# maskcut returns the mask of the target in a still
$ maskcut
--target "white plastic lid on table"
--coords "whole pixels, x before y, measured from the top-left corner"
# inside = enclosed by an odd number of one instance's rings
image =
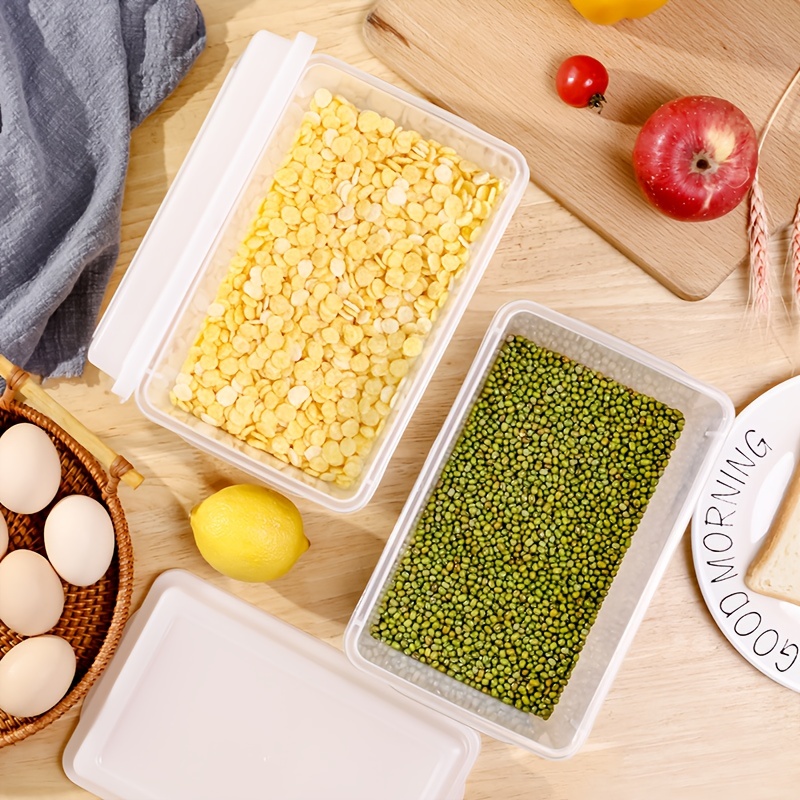
[[[477,732],[413,701],[352,666],[341,652],[183,570],[170,570],[157,577],[142,606],[128,624],[116,654],[83,703],[80,721],[62,756],[65,773],[74,783],[106,800],[210,800],[272,797],[284,800],[393,800],[456,800],[463,797],[466,779],[481,747]]]

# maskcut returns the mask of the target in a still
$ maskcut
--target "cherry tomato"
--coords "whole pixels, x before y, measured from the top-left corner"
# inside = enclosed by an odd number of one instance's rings
[[[560,98],[569,105],[580,108],[587,106],[600,111],[605,100],[604,94],[607,89],[609,81],[608,72],[601,62],[591,56],[583,55],[576,55],[568,58],[561,64],[556,75],[556,89]]]

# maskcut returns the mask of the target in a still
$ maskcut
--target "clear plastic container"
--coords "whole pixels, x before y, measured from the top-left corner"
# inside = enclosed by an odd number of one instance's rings
[[[190,443],[238,467],[268,485],[317,502],[334,511],[353,511],[365,506],[375,489],[528,183],[528,168],[520,152],[446,111],[328,56],[306,56],[290,51],[309,38],[298,39],[275,68],[276,80],[284,82],[285,102],[272,96],[273,86],[248,95],[248,86],[264,79],[263,61],[274,56],[275,48],[289,44],[281,38],[262,32],[256,36],[227,84],[198,138],[224,142],[213,149],[196,142],[128,272],[141,268],[142,276],[126,278],[100,326],[103,342],[94,342],[88,358],[106,372],[121,372],[119,365],[110,363],[122,359],[121,393],[134,390],[137,404],[149,419],[177,434]],[[168,395],[233,256],[279,163],[288,152],[313,95],[320,86],[341,94],[360,109],[372,109],[407,128],[455,149],[459,154],[504,181],[490,217],[486,221],[465,268],[425,340],[423,350],[400,386],[390,414],[365,461],[361,475],[346,489],[309,475],[172,406]],[[217,164],[225,139],[217,135],[222,126],[233,124],[229,113],[242,113],[243,97],[261,97],[238,142],[235,131],[227,135],[231,149],[231,169],[219,173]],[[165,247],[176,253],[177,267],[157,294],[143,276],[149,273],[151,280],[158,280],[156,266],[165,266]],[[203,190],[210,200],[193,221],[185,205],[197,202],[196,197]],[[114,322],[129,332],[131,356],[120,356],[125,351],[126,339],[112,330]],[[137,309],[146,309],[142,330],[131,331]],[[221,186],[212,192],[208,186],[208,171],[216,169]],[[265,121],[276,108],[281,110],[268,136]],[[185,239],[185,248],[175,241],[176,236]]]
[[[119,648],[83,703],[80,719],[63,753],[62,764],[70,780],[104,800],[216,800],[264,797],[285,799],[338,798],[350,800],[460,800],[465,794],[465,781],[480,751],[480,736],[473,730],[408,700],[376,679],[354,668],[340,651],[183,570],[168,570],[157,577],[142,605],[126,626]]]
[[[700,490],[734,420],[734,410],[728,396],[696,380],[674,366],[605,333],[530,302],[520,301],[504,305],[494,317],[460,392],[432,448],[376,568],[348,624],[344,639],[346,653],[357,666],[384,679],[410,696],[485,733],[553,759],[569,757],[577,751],[585,739],[670,558],[693,513]],[[548,721],[518,710],[405,655],[372,637],[370,631],[383,597],[408,546],[421,513],[458,438],[465,421],[504,340],[511,334],[522,335],[540,346],[554,350],[633,389],[680,410],[686,416],[684,428],[589,634],[569,681]]]

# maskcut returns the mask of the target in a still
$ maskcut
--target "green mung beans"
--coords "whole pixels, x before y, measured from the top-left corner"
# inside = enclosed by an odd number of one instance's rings
[[[371,635],[398,650],[512,706],[547,719],[551,715],[683,427],[682,413],[520,336],[510,336],[502,347],[480,394],[422,512],[409,545],[380,604]]]

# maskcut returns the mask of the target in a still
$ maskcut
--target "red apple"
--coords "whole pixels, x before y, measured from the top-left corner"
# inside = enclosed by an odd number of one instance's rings
[[[726,100],[709,96],[687,96],[670,101],[656,110],[640,129],[633,150],[633,164],[636,178],[645,196],[654,207],[666,215],[682,221],[704,221],[718,218],[734,209],[746,195],[754,179],[758,158],[756,133],[751,123],[741,110]]]

